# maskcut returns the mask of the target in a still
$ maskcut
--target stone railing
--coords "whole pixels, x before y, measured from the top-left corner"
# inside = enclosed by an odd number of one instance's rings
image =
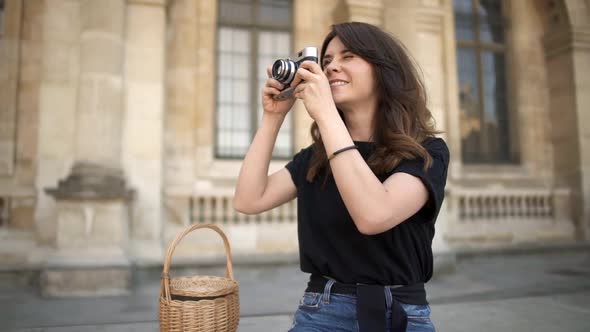
[[[246,215],[235,211],[232,206],[233,194],[227,193],[219,192],[192,196],[189,203],[189,216],[191,223],[208,223],[237,224],[260,223],[264,222],[287,223],[296,223],[297,213],[296,201],[293,200],[276,208],[257,215]]]
[[[454,246],[471,246],[475,247],[501,245],[523,242],[553,241],[572,240],[575,235],[575,229],[569,205],[570,193],[569,189],[543,188],[509,188],[505,187],[479,188],[450,186],[447,191],[448,217],[448,226],[444,236],[447,241]]]
[[[532,219],[539,220],[570,219],[568,203],[570,192],[566,189],[536,189],[490,188],[461,188],[453,187],[449,194],[452,209],[458,221],[469,222],[475,222],[489,220],[509,220]]]
[[[459,220],[466,221],[474,221],[486,219],[554,219],[556,214],[556,202],[566,197],[555,197],[560,194],[549,190],[499,190],[462,189],[453,191],[452,195],[454,204],[457,208],[457,216]],[[563,195],[568,193],[559,193]]]
[[[247,215],[236,212],[233,208],[233,200],[234,188],[219,186],[214,188],[207,188],[196,190],[187,195],[187,193],[169,191],[165,202],[168,220],[165,228],[164,241],[164,247],[168,246],[178,233],[191,224],[216,224],[223,230],[231,244],[232,252],[241,255],[279,253],[294,255],[298,250],[297,225],[296,221],[297,207],[295,200],[263,213],[255,215]],[[218,238],[211,236],[210,232],[195,232],[188,241],[183,241],[183,245],[174,254],[182,259],[191,259],[198,255],[203,256],[220,254],[224,250]]]

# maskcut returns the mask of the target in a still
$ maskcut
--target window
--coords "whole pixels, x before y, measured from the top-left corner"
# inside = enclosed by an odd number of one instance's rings
[[[9,216],[9,205],[7,204],[8,200],[6,197],[0,197],[0,229],[4,227],[4,228],[8,226]]]
[[[514,161],[510,152],[511,141],[509,126],[509,116],[507,98],[506,56],[505,33],[506,23],[503,15],[502,0],[454,0],[455,25],[457,45],[457,62],[459,78],[460,108],[460,126],[462,145],[462,158],[464,163],[509,163]]]
[[[4,34],[4,17],[5,5],[4,0],[0,0],[0,38],[1,40]]]
[[[217,79],[216,144],[215,150],[217,158],[240,158],[245,155],[257,128],[262,115],[262,108],[260,104],[260,91],[266,79],[266,68],[279,58],[291,57],[292,16],[291,1],[287,0],[219,0],[219,17],[217,41]],[[292,115],[288,114],[279,133],[273,154],[274,158],[290,158],[292,154]]]

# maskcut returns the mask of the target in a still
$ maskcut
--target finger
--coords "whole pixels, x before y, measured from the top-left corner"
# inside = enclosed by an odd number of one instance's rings
[[[313,74],[306,69],[302,68],[299,68],[296,73],[292,83],[291,82],[291,86],[295,86],[294,87],[299,85],[301,81],[309,80],[313,78]]]
[[[272,65],[269,65],[267,68],[267,77],[270,78],[272,77]]]
[[[295,93],[301,94],[304,90],[306,86],[306,84],[304,83],[299,84],[294,90],[294,94]]]
[[[266,86],[273,87],[280,90],[284,89],[284,85],[278,81],[274,79],[270,78],[266,81],[265,87]]]
[[[304,68],[308,70],[310,72],[314,74],[319,74],[323,72],[323,71],[319,65],[315,62],[310,60],[306,60],[301,63],[300,68]]]
[[[290,84],[291,87],[296,87],[300,84],[302,80],[297,73],[296,74],[291,83]]]
[[[281,93],[281,90],[271,87],[265,86],[262,90],[263,95],[268,95],[273,96],[277,95]]]

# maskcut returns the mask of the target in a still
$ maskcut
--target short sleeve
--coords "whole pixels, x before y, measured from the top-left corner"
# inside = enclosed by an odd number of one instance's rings
[[[309,166],[312,150],[312,145],[306,148],[299,151],[293,158],[285,167],[290,173],[292,180],[296,187],[299,187],[299,185],[306,177]]]
[[[420,179],[426,187],[429,193],[429,198],[426,204],[418,213],[428,222],[435,222],[443,201],[446,182],[449,159],[449,152],[445,142],[438,137],[427,142],[424,146],[432,157],[432,166],[425,171],[424,168],[425,161],[421,158],[417,158],[412,160],[403,160],[390,174],[401,172],[406,173],[414,176]]]

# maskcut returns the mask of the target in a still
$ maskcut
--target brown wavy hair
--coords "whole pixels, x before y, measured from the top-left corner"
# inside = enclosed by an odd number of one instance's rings
[[[382,174],[393,169],[403,160],[422,158],[425,162],[425,170],[432,165],[432,158],[421,143],[440,132],[435,129],[433,116],[427,106],[426,92],[415,65],[402,43],[392,36],[375,26],[365,23],[352,22],[334,25],[323,42],[320,55],[322,61],[328,45],[333,38],[338,37],[347,49],[371,64],[378,93],[378,106],[373,137],[376,147],[374,151],[366,162],[375,174]],[[331,171],[318,125],[314,122],[311,127],[314,152],[306,178],[310,183],[319,175],[330,175]],[[345,120],[342,111],[338,110],[340,115]]]

